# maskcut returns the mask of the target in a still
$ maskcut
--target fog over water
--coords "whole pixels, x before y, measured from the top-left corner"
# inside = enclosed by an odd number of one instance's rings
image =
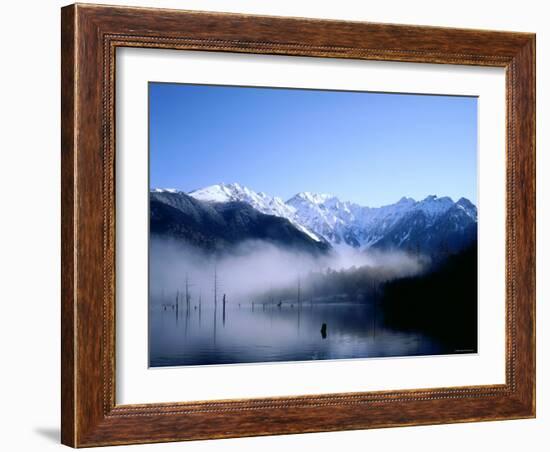
[[[368,253],[350,250],[315,256],[278,247],[265,242],[249,241],[217,257],[176,241],[154,238],[150,242],[150,263],[149,358],[151,367],[166,366],[224,364],[416,355],[441,353],[441,345],[420,333],[397,331],[386,326],[372,287],[381,282],[422,272],[426,263],[423,259],[402,253]],[[354,276],[359,278],[361,291],[354,291]]]
[[[185,289],[186,280],[194,300],[200,293],[205,301],[213,296],[215,273],[219,293],[225,293],[232,299],[239,299],[264,293],[273,289],[286,288],[295,285],[298,278],[304,278],[312,272],[320,273],[329,270],[336,271],[360,268],[366,266],[378,270],[387,279],[418,274],[425,268],[426,260],[401,252],[361,252],[353,249],[333,251],[325,255],[316,256],[303,252],[289,250],[261,241],[247,241],[234,248],[231,252],[215,257],[200,250],[173,240],[152,237],[150,244],[150,272],[149,279],[151,296],[155,298],[162,294],[174,294]]]

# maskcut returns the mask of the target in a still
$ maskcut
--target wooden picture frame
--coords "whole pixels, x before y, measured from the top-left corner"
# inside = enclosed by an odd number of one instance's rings
[[[535,416],[535,34],[259,16],[76,4],[62,8],[62,378],[62,443],[76,447],[188,440],[493,420],[530,418]],[[506,384],[499,385],[334,394],[308,396],[134,405],[115,404],[115,223],[115,51],[119,46],[358,59],[503,67],[506,71]]]

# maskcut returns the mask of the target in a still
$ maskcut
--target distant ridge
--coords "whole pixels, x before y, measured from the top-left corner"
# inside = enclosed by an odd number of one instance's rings
[[[369,249],[395,249],[421,253],[433,254],[442,251],[447,252],[458,251],[477,238],[477,207],[469,200],[463,197],[455,203],[450,197],[431,195],[419,201],[404,196],[396,203],[380,207],[368,207],[341,200],[334,195],[308,192],[298,193],[285,202],[279,197],[269,195],[263,192],[257,192],[237,183],[221,183],[194,190],[187,194],[191,198],[212,205],[228,203],[243,203],[261,213],[287,219],[297,229],[313,240],[322,243],[328,242],[334,247],[350,247],[362,250]],[[153,189],[151,194],[185,194],[173,189]]]
[[[198,200],[182,192],[156,190],[150,193],[150,235],[178,240],[210,252],[220,252],[229,251],[235,246],[247,241],[263,241],[284,248],[288,248],[314,254],[323,254],[331,249],[331,245],[321,239],[315,240],[295,226],[287,218],[263,214],[246,203],[239,201],[234,201],[210,203]]]

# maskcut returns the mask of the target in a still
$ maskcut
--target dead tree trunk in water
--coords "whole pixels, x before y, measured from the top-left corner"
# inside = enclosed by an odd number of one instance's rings
[[[297,296],[298,312],[298,333],[300,332],[301,308],[301,281],[299,276],[298,278]]]
[[[216,342],[217,319],[217,298],[218,284],[217,271],[217,267],[215,264],[214,269],[214,314],[213,331],[213,335],[214,345]]]
[[[187,313],[189,311],[190,303],[191,296],[189,290],[190,285],[189,284],[189,279],[187,274],[186,273],[185,288],[185,295],[186,305],[186,309]]]
[[[377,283],[373,282],[372,287],[372,292],[371,290],[372,295],[373,305],[373,336],[374,340],[376,338],[377,320],[377,289],[376,284]]]
[[[185,279],[185,299],[186,307],[185,328],[185,334],[187,335],[188,326],[189,322],[189,315],[191,296],[189,288],[193,285],[189,283],[189,278],[187,273],[186,272]]]
[[[202,295],[203,294],[199,293],[199,327],[201,324],[201,317],[202,301]]]
[[[226,308],[226,295],[224,292],[223,297],[223,313],[222,318],[223,326],[225,327]]]

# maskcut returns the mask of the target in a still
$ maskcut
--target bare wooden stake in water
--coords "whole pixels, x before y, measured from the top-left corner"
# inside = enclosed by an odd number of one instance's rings
[[[298,279],[297,295],[298,315],[298,334],[300,333],[300,329],[301,305],[301,280],[299,276]]]
[[[185,302],[186,306],[185,327],[185,335],[187,335],[187,331],[189,326],[189,314],[191,297],[190,288],[192,285],[191,283],[190,285],[188,273],[186,273],[185,278]]]
[[[223,327],[225,327],[226,309],[226,295],[224,292],[223,297],[223,312],[222,319]]]
[[[179,290],[177,290],[176,295],[176,323],[178,322],[179,316]]]
[[[213,336],[214,344],[216,343],[216,339],[217,317],[217,297],[218,285],[217,270],[217,266],[215,263],[214,270],[214,313],[213,332]]]
[[[202,303],[202,295],[200,291],[199,294],[199,327],[201,324],[201,319]]]
[[[185,285],[185,292],[186,308],[187,312],[189,311],[191,296],[189,290],[190,285],[189,282],[188,274],[186,274]]]
[[[376,283],[373,282],[372,288],[373,306],[373,336],[374,340],[376,338],[377,318],[377,292]]]

